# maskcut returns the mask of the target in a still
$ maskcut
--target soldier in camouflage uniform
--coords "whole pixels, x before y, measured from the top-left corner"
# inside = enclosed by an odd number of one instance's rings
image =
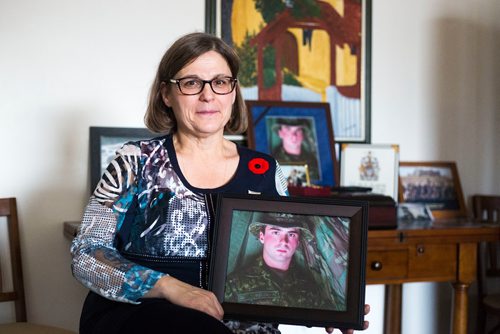
[[[225,301],[232,302],[280,306],[328,309],[336,309],[331,301],[322,294],[318,284],[311,273],[299,263],[294,255],[300,243],[301,239],[306,242],[310,242],[314,239],[311,233],[303,222],[299,221],[293,215],[268,213],[263,214],[259,222],[253,222],[249,227],[250,233],[257,237],[263,246],[262,254],[249,261],[250,265],[234,270],[227,278],[225,290]]]
[[[271,155],[282,164],[295,163],[300,163],[307,164],[310,178],[314,180],[319,180],[319,174],[318,159],[315,153],[314,146],[314,141],[311,137],[309,126],[306,120],[294,118],[280,118],[276,121],[276,125],[273,130],[277,133],[281,140],[281,144],[274,148],[273,149]]]

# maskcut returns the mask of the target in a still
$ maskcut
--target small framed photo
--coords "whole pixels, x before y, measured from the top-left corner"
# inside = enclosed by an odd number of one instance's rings
[[[407,221],[419,221],[428,222],[433,220],[433,216],[431,211],[428,205],[421,203],[399,203],[397,210],[397,216],[398,220]]]
[[[249,116],[248,143],[251,148],[270,154],[281,164],[299,163],[308,165],[309,176],[311,184],[323,186],[337,186],[339,173],[335,150],[334,136],[330,118],[330,106],[326,103],[266,101],[247,101]]]
[[[232,195],[224,194],[219,197],[216,223],[214,233],[213,252],[209,277],[209,286],[223,306],[226,318],[309,326],[362,329],[364,316],[365,278],[368,203],[363,201],[341,200],[321,197],[284,197],[274,198],[251,195]]]
[[[398,175],[399,153],[399,145],[393,144],[348,144],[344,143],[341,147],[341,168],[340,186],[347,186],[367,187],[372,189],[372,192],[392,197],[396,202],[398,199]]]
[[[279,164],[284,174],[285,179],[286,179],[289,186],[300,187],[310,186],[310,179],[308,167],[307,163],[290,163],[288,164]]]
[[[152,138],[158,136],[145,128],[104,127],[90,127],[89,131],[90,163],[90,188],[91,192],[95,189],[101,177],[111,161],[115,156],[115,152],[126,142]]]
[[[399,171],[399,198],[400,202],[413,203],[421,203],[425,204],[430,208],[435,219],[460,218],[466,217],[467,213],[459,176],[455,162],[400,162]]]

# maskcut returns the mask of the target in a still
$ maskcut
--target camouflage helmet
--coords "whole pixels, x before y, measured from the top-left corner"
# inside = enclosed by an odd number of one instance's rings
[[[273,125],[273,130],[277,132],[283,125],[286,126],[293,126],[302,127],[302,128],[306,133],[307,131],[308,133],[310,124],[309,124],[308,120],[304,119],[305,118],[289,117],[278,117],[280,118],[276,118],[274,126]]]
[[[287,213],[264,212],[260,212],[255,214],[253,221],[249,226],[249,232],[252,233],[258,240],[260,231],[264,229],[266,225],[276,226],[280,227],[289,228],[296,228],[300,231],[300,235],[305,241],[310,242],[314,239],[313,235],[309,229],[308,223],[309,219],[304,215],[299,215]]]

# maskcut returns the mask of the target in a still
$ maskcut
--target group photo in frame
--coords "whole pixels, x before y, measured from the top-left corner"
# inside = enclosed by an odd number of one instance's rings
[[[207,0],[205,30],[215,34],[235,48],[241,59],[241,71],[238,78],[244,99],[252,100],[303,101],[328,103],[331,108],[333,126],[338,141],[353,142],[370,142],[371,46],[371,0],[313,1],[298,0],[277,2],[250,0],[235,0],[231,1]]]
[[[380,194],[392,197],[396,202],[398,199],[398,179],[399,157],[399,145],[395,144],[371,144],[343,143],[341,146],[340,159],[340,186],[369,187],[373,193]]]
[[[451,161],[447,162],[400,162],[399,169],[399,201],[402,203],[419,203],[427,205],[430,209],[435,219],[462,218],[467,216],[466,208],[456,163]]]
[[[127,142],[153,138],[159,135],[151,132],[146,128],[109,127],[89,127],[90,176],[90,191],[93,192],[97,185],[101,177],[111,161],[115,156],[116,151]]]
[[[233,195],[225,194],[218,197],[217,216],[213,240],[213,253],[209,275],[209,289],[214,292],[224,309],[226,318],[297,325],[362,329],[364,315],[365,276],[368,204],[362,201],[342,200],[320,197],[269,197],[250,195]]]
[[[290,163],[301,164],[307,164],[310,183],[321,186],[337,186],[339,174],[335,150],[335,141],[330,119],[329,105],[324,103],[266,101],[246,101],[249,115],[249,125],[247,133],[248,144],[250,148],[272,155],[279,163],[285,165]]]

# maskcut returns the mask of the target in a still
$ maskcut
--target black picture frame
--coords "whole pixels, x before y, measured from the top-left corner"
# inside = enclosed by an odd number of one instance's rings
[[[288,15],[286,5],[273,15],[267,15],[269,21],[257,26],[247,26],[241,18],[252,14],[248,13],[248,6],[239,10],[233,7],[234,1],[206,0],[205,5],[206,10],[205,31],[221,37],[236,49],[240,55],[245,73],[254,73],[249,81],[241,77],[240,84],[245,99],[261,100],[329,101],[331,105],[332,120],[338,143],[347,142],[371,143],[371,88],[372,0],[354,0],[337,9],[327,2],[318,2],[320,16],[313,15],[292,19],[296,13]],[[302,57],[307,64],[301,67],[294,50],[310,38],[314,39],[313,31],[319,31],[327,41],[320,43],[320,47],[326,44],[331,44],[330,51],[321,58],[329,56],[331,60],[327,69],[324,62],[309,61]],[[301,94],[294,88],[293,93],[279,94],[286,85],[297,85],[297,81],[289,78],[291,73],[302,81],[300,68],[307,69],[308,73],[303,78],[318,76],[330,82],[328,86],[333,88],[326,92]],[[351,83],[344,82],[336,74],[342,72],[342,67],[335,68],[337,56],[342,56],[334,51],[336,47],[343,48],[355,59],[356,69],[345,73],[356,73],[356,79]],[[269,67],[271,55],[265,49],[272,46],[275,50],[275,69]],[[245,31],[254,37],[250,36],[250,45],[242,45],[242,39]],[[232,27],[231,17],[239,17],[237,27]],[[315,82],[304,82],[301,87],[312,87]],[[323,78],[329,67],[331,72],[330,78]],[[294,37],[289,28],[297,29]],[[259,81],[256,90],[253,79]],[[268,8],[267,11],[279,9]],[[244,87],[249,87],[248,93]],[[331,96],[325,100],[326,95]],[[270,34],[282,34],[276,36]]]
[[[118,127],[103,127],[93,126],[89,128],[90,180],[90,191],[93,192],[109,163],[115,155],[116,150],[120,148],[126,142],[153,138],[159,135],[153,133],[146,128]]]
[[[309,326],[362,329],[364,317],[365,280],[368,205],[365,201],[343,200],[321,197],[270,197],[251,195],[238,195],[224,194],[218,196],[217,215],[213,239],[213,251],[209,276],[209,289],[213,291],[222,305],[227,319],[233,319]],[[266,292],[250,290],[253,285],[245,282],[255,274],[254,269],[246,269],[248,264],[257,263],[265,266],[264,255],[259,259],[261,250],[252,246],[259,221],[265,222],[263,215],[285,217],[285,223],[292,221],[301,222],[300,237],[292,257],[294,265],[288,275],[292,275],[293,280],[282,279],[280,286],[290,288],[291,294],[282,293],[267,287]],[[300,263],[309,275],[296,277]],[[307,298],[314,295],[319,288],[322,297],[316,298]],[[302,284],[300,288],[294,287],[292,283],[296,281]],[[238,277],[238,272],[251,274]],[[304,285],[301,277],[309,277]],[[252,277],[269,277],[265,274]]]
[[[338,186],[340,173],[335,150],[335,140],[330,118],[330,105],[326,103],[302,102],[268,101],[254,101],[250,100],[245,102],[248,108],[249,122],[247,134],[248,144],[250,148],[272,155],[280,163],[286,164],[292,162],[307,164],[311,184],[322,186]],[[281,147],[282,140],[280,139],[279,130],[280,122],[290,124],[301,124],[303,131],[302,154],[295,156],[286,153]]]

